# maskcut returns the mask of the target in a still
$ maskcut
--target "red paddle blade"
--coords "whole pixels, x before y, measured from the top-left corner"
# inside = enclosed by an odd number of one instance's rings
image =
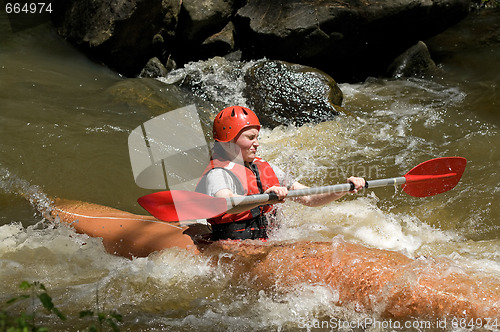
[[[424,197],[436,195],[452,189],[458,184],[466,166],[466,159],[462,157],[443,157],[429,160],[418,165],[412,169],[405,175],[406,183],[402,185],[403,190],[409,195],[417,197]]]
[[[205,219],[215,217],[227,211],[227,206],[226,199],[222,198],[217,198],[199,193],[187,191],[163,191],[146,195],[138,199],[138,203],[152,215],[156,218],[163,221],[172,222],[186,220]]]

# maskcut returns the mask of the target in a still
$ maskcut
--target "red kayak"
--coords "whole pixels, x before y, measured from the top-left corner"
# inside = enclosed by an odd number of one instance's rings
[[[183,233],[188,229],[171,223],[160,222],[152,216],[138,215],[105,206],[78,201],[56,199],[52,215],[60,217],[60,221],[69,223],[78,232],[94,237],[102,238],[105,249],[110,253],[129,258],[134,257],[144,257],[154,252],[168,248],[177,247],[185,249],[196,248],[190,236]]]
[[[500,281],[496,278],[481,276],[456,265],[453,261],[443,258],[423,258],[413,259],[396,252],[369,248],[337,239],[331,242],[265,243],[258,241],[220,241],[198,246],[187,233],[189,228],[159,221],[153,217],[133,214],[104,206],[76,201],[56,200],[52,214],[58,216],[61,222],[67,222],[79,232],[103,239],[103,244],[108,252],[125,257],[142,256],[169,248],[184,248],[214,257],[214,264],[225,263],[234,265],[235,277],[243,275],[255,278],[255,287],[259,289],[280,289],[285,291],[304,283],[329,285],[339,295],[337,305],[346,305],[382,318],[399,320],[420,319],[435,322],[445,318],[457,322],[462,320],[479,319],[482,325],[498,326],[500,318]],[[220,256],[221,251],[232,254]]]

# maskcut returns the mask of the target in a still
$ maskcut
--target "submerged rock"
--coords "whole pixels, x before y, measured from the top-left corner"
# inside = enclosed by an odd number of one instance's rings
[[[420,40],[417,44],[410,48],[394,60],[394,62],[389,66],[388,70],[389,76],[396,78],[418,76],[424,76],[436,72],[438,68],[433,60],[425,43]]]
[[[183,106],[182,93],[176,86],[165,86],[156,80],[148,78],[128,79],[120,81],[106,89],[106,93],[117,103],[122,103],[127,105],[131,108],[137,110],[144,110],[151,114],[156,115],[163,114],[166,110],[175,109]]]

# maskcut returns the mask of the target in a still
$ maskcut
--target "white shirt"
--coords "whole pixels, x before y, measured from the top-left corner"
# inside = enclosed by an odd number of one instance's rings
[[[244,195],[243,189],[239,183],[234,181],[234,177],[229,174],[227,170],[220,168],[216,168],[209,171],[206,175],[206,194],[214,197],[217,192],[223,189],[228,189],[235,194]],[[290,188],[294,181],[292,177],[288,174],[287,174],[278,167],[270,163],[269,163],[277,177],[280,185],[285,187]]]

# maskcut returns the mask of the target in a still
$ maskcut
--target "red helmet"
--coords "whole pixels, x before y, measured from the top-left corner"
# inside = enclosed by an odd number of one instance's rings
[[[214,119],[213,128],[213,135],[215,140],[221,142],[228,142],[235,138],[241,130],[247,127],[254,126],[260,130],[260,123],[256,114],[251,110],[247,108],[239,106],[231,106],[220,111]]]

